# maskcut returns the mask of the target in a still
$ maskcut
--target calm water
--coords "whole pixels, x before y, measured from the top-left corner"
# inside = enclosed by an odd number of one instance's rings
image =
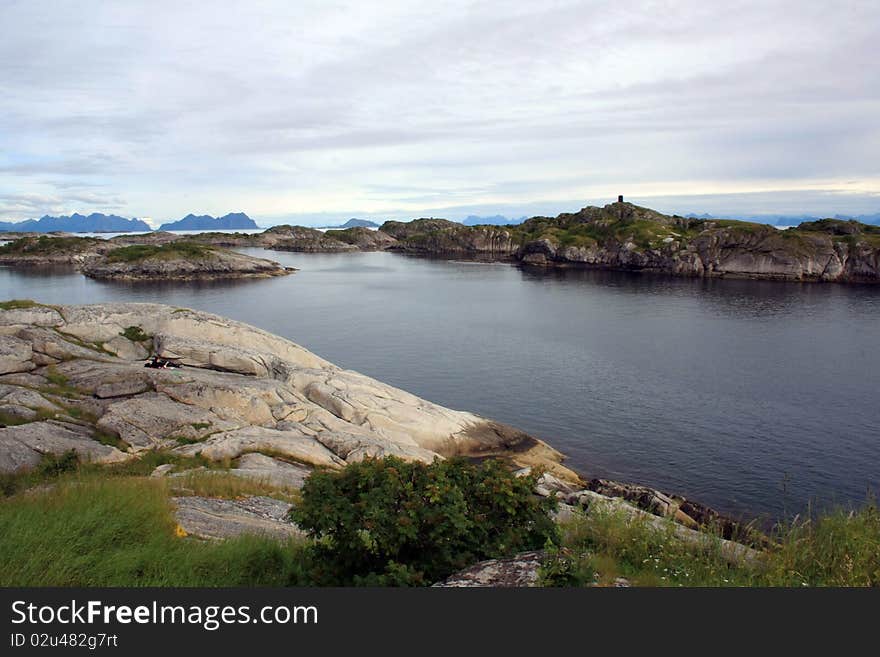
[[[569,456],[568,464],[587,474],[641,482],[685,495],[732,513],[777,515],[805,509],[809,501],[864,502],[867,491],[880,489],[880,350],[876,347],[880,320],[880,288],[739,281],[700,281],[609,272],[524,270],[506,265],[435,261],[382,253],[316,255],[251,251],[302,269],[292,276],[258,281],[144,284],[97,282],[75,273],[22,273],[0,268],[0,298],[31,298],[45,302],[153,301],[202,309],[243,320],[290,338],[343,367],[355,369],[449,407],[472,411],[519,427],[544,438]]]

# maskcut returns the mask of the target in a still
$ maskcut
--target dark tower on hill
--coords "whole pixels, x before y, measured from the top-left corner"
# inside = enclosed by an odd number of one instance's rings
[[[623,202],[623,195],[619,195],[618,198],[618,202],[621,203]]]

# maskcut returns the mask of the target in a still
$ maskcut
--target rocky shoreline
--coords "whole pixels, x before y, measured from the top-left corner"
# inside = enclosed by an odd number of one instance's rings
[[[211,232],[185,237],[164,232],[117,237],[107,241],[56,235],[57,249],[40,254],[28,254],[9,246],[0,248],[0,264],[81,264],[91,256],[124,245],[171,244],[184,241],[219,248],[258,247],[272,250],[311,253],[336,253],[376,251],[514,263],[534,267],[574,267],[657,273],[690,277],[741,278],[811,282],[880,283],[880,227],[835,219],[808,222],[784,231],[768,225],[729,220],[705,220],[669,215],[621,201],[600,208],[591,206],[555,217],[534,217],[516,226],[469,226],[441,219],[417,219],[409,222],[387,221],[375,231],[359,227],[325,231],[299,226],[276,226],[256,234]],[[18,240],[37,240],[33,235]]]
[[[585,478],[563,465],[564,456],[536,437],[471,413],[448,409],[326,361],[294,343],[251,326],[200,311],[155,304],[128,303],[53,307],[32,302],[3,302],[0,311],[0,475],[14,475],[39,466],[45,458],[73,452],[83,461],[109,465],[140,459],[155,451],[216,464],[220,472],[298,490],[314,468],[338,469],[368,457],[393,456],[426,463],[455,456],[503,459],[521,475],[539,467],[543,472],[535,493],[560,499],[560,519],[602,504],[658,522],[674,521],[682,541],[720,540],[732,560],[752,558],[755,551],[730,539],[742,540],[739,525],[705,506],[646,487]],[[285,520],[286,508],[275,501],[231,501],[186,498],[178,501],[178,521],[185,533],[211,540],[251,532],[283,537],[297,531]],[[182,368],[146,368],[143,361],[152,355],[180,364]],[[158,467],[153,476],[173,476],[170,465]],[[711,526],[713,535],[699,531]]]

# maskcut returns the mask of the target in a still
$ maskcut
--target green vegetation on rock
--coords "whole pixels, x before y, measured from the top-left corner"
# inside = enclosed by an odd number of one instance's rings
[[[133,342],[144,342],[152,339],[152,337],[146,333],[138,326],[128,326],[119,334],[122,336]]]
[[[106,262],[138,262],[150,259],[169,260],[180,259],[189,260],[210,258],[214,253],[214,248],[193,242],[181,240],[161,245],[151,245],[147,244],[122,247],[109,251],[106,255]]]
[[[12,310],[29,309],[42,306],[38,303],[27,299],[22,300],[14,299],[8,301],[0,302],[0,310]]]
[[[42,256],[48,256],[62,254],[73,254],[82,252],[104,241],[96,238],[80,237],[55,237],[42,235],[37,237],[22,237],[0,247],[0,254],[7,255]]]

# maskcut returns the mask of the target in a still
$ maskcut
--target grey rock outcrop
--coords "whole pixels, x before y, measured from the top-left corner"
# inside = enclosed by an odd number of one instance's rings
[[[535,438],[469,413],[445,408],[358,373],[339,368],[294,343],[251,326],[206,313],[153,304],[106,304],[87,306],[62,306],[45,311],[0,311],[0,333],[9,346],[8,374],[0,375],[0,383],[12,387],[55,391],[47,403],[60,403],[59,415],[70,405],[84,411],[91,436],[118,440],[125,450],[108,453],[128,459],[145,450],[171,449],[180,454],[220,461],[239,459],[242,472],[258,470],[255,453],[281,457],[308,467],[337,468],[365,457],[391,455],[426,462],[455,455],[499,455],[523,466],[540,464],[562,478],[579,479],[561,464],[562,455]],[[185,365],[182,369],[144,369],[135,346]],[[106,446],[92,440],[103,449],[80,450],[87,459],[107,459]],[[25,416],[38,411],[34,407],[18,403]],[[31,318],[43,324],[51,316],[53,328],[28,323]],[[120,336],[139,335],[138,343]]]
[[[193,496],[172,498],[175,508],[175,516],[180,527],[186,534],[198,538],[213,540],[226,539],[245,534],[253,534],[281,539],[291,539],[304,536],[304,532],[287,520],[290,504],[266,497],[251,497],[241,500],[228,500]]]
[[[126,460],[127,456],[116,448],[102,444],[92,439],[92,432],[77,425],[52,421],[39,421],[0,429],[0,473],[9,473],[31,468],[40,462],[42,456],[48,454],[58,455],[72,450],[83,460],[100,463],[112,463]]]
[[[337,230],[328,230],[325,234],[326,237],[355,246],[358,249],[362,251],[378,251],[387,249],[398,242],[395,238],[379,230],[373,230],[363,227],[352,227],[347,229]]]
[[[285,275],[291,273],[292,269],[283,267],[277,262],[221,249],[206,249],[196,257],[184,254],[174,257],[169,257],[162,254],[156,257],[146,257],[134,260],[114,260],[114,251],[87,259],[81,264],[80,269],[86,276],[101,279],[146,280],[249,278],[262,278]]]
[[[539,581],[539,571],[546,554],[543,551],[522,552],[509,558],[487,560],[476,564],[456,573],[440,583],[433,585],[437,587],[460,588],[472,588],[495,587],[507,588],[512,587],[532,587],[537,585]]]
[[[236,468],[229,470],[230,474],[247,479],[264,483],[280,488],[301,489],[313,469],[296,463],[290,463],[258,453],[248,453],[241,457]]]
[[[4,374],[30,371],[36,367],[33,361],[33,349],[29,343],[17,337],[11,336],[0,335],[0,374]]]

